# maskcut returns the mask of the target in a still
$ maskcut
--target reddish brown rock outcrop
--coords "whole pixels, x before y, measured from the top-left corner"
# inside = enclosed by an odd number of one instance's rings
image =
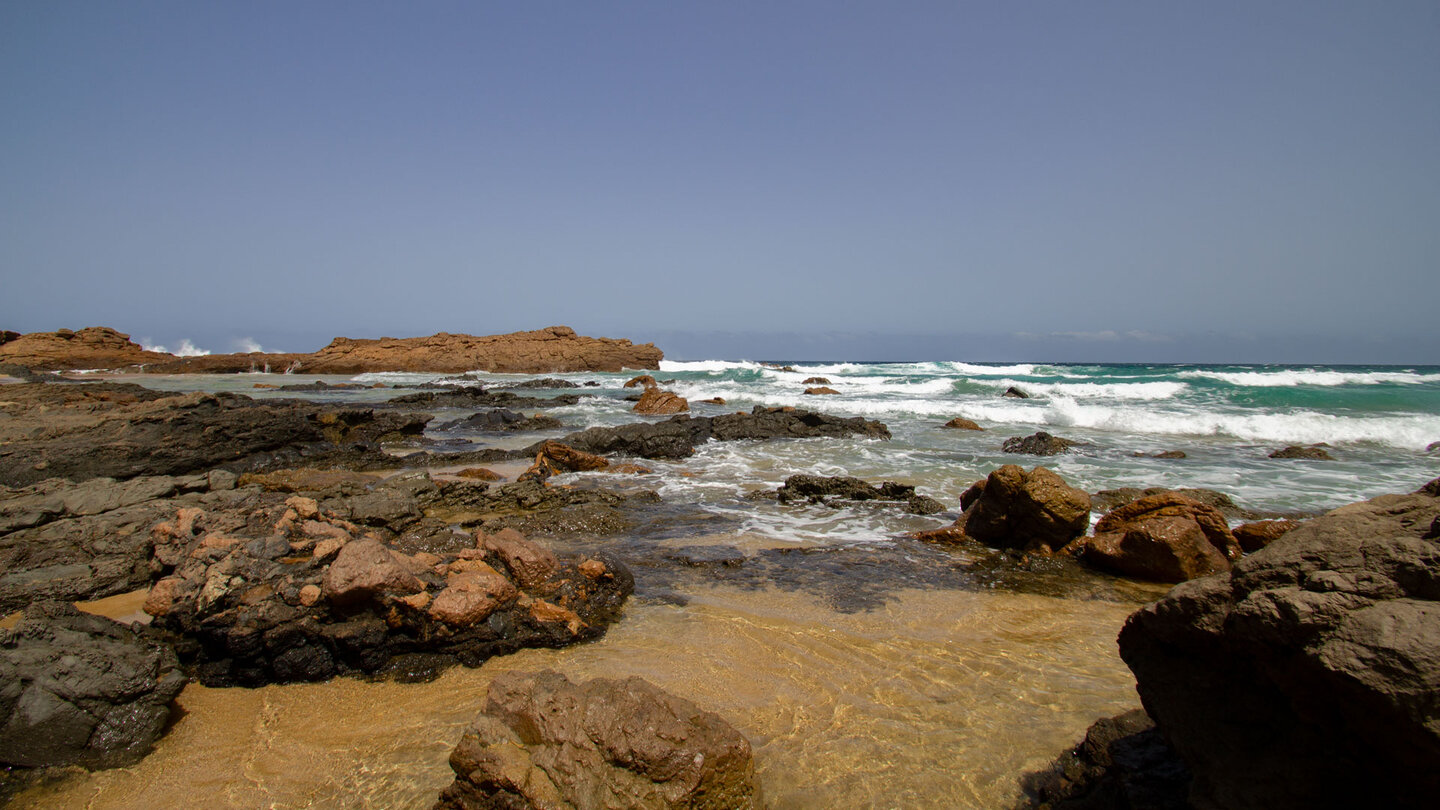
[[[636,413],[651,415],[664,415],[689,412],[689,401],[669,391],[665,391],[658,388],[651,387],[646,389],[632,410]]]
[[[807,388],[802,392],[806,395],[838,395],[840,392],[834,389],[823,386]]]
[[[1057,474],[1047,468],[1038,466],[1027,472],[1017,465],[1004,465],[991,473],[965,519],[963,530],[971,537],[994,547],[1032,551],[1056,551],[1084,533],[1089,523],[1090,499],[1088,493],[1070,486]]]
[[[1096,523],[1095,536],[1084,543],[1083,558],[1089,564],[1125,575],[1166,582],[1178,582],[1229,570],[1231,562],[1241,556],[1241,550],[1223,515],[1216,509],[1174,492],[1163,492],[1144,497],[1113,510]]]
[[[1233,532],[1241,548],[1247,553],[1258,551],[1300,525],[1300,521],[1285,519],[1274,519],[1251,522],[1236,527]]]
[[[106,327],[90,327],[76,331],[61,329],[54,332],[39,332],[20,335],[0,345],[0,363],[13,364],[37,370],[52,370],[106,368],[116,368],[172,360],[172,355],[148,351],[130,340],[130,336]]]
[[[308,373],[351,374],[376,371],[459,372],[476,370],[500,373],[551,373],[589,371],[619,371],[625,368],[658,369],[663,353],[651,344],[635,345],[628,340],[581,337],[568,327],[554,326],[539,330],[480,337],[470,335],[441,333],[427,337],[399,339],[383,338],[375,340],[338,338],[303,362],[301,367]]]
[[[943,425],[944,428],[977,431],[983,430],[975,421],[961,417],[956,417]]]
[[[629,808],[658,810],[668,808],[745,810],[762,806],[749,742],[723,719],[636,677],[619,680],[599,678],[577,685],[554,671],[535,673],[502,673],[491,684],[484,710],[467,730],[449,759],[457,779],[439,795],[436,810],[477,810],[481,808]]]

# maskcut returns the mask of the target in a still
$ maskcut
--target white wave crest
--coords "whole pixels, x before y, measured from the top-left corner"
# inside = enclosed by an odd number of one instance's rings
[[[1378,384],[1418,384],[1440,381],[1440,374],[1422,374],[1414,372],[1347,372],[1319,369],[1290,369],[1273,371],[1223,372],[1203,370],[1193,370],[1181,372],[1176,376],[1217,380],[1238,386],[1253,387],[1290,387],[1302,385],[1329,386]]]
[[[186,338],[181,340],[179,347],[173,354],[179,357],[185,357],[206,356],[212,353],[208,350],[198,348],[190,339]],[[142,341],[142,348],[147,351],[171,354],[166,346],[157,344],[151,345],[146,341]]]
[[[975,364],[956,361],[940,364],[950,370],[962,374],[972,376],[994,376],[1007,375],[1030,376],[1034,375],[1036,368],[1036,364],[992,365]]]
[[[763,368],[759,363],[748,361],[727,361],[717,360],[695,361],[682,361],[660,360],[660,371],[672,373],[689,372],[722,372],[732,370],[751,370]]]
[[[262,353],[264,350],[261,345],[251,337],[246,336],[235,341],[238,353]]]
[[[1173,399],[1189,388],[1188,384],[1180,382],[1158,381],[1138,383],[1039,383],[1004,379],[992,382],[998,390],[1014,385],[1032,396],[1065,397],[1076,399],[1104,399],[1154,401]]]

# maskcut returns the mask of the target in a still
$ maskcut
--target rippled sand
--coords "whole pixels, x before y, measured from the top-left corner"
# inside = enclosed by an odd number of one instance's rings
[[[454,668],[427,684],[368,683],[353,679],[248,690],[187,687],[178,700],[185,714],[149,757],[133,768],[86,774],[32,790],[15,799],[15,807],[68,808],[204,807],[209,808],[427,808],[452,777],[445,758],[481,705],[489,679],[502,670],[554,668],[573,678],[638,675],[722,715],[751,739],[766,800],[775,808],[924,807],[994,809],[1017,798],[1020,773],[1043,766],[1098,718],[1137,705],[1132,677],[1117,656],[1113,639],[1134,604],[1054,598],[986,590],[909,590],[869,612],[839,613],[803,592],[708,587],[695,590],[688,606],[632,603],[625,618],[598,642],[565,650],[532,650],[495,660],[477,670]]]

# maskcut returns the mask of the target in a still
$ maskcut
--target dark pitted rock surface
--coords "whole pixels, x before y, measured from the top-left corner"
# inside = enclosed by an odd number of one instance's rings
[[[521,396],[508,391],[493,391],[477,386],[454,387],[442,386],[437,388],[392,398],[383,404],[390,407],[404,407],[425,410],[443,408],[459,408],[472,409],[493,408],[526,409],[571,406],[580,402],[581,394],[566,394],[548,398]]]
[[[357,523],[355,509],[346,518],[309,498],[272,496],[223,514],[184,508],[152,530],[158,579],[144,605],[156,625],[180,637],[180,656],[206,685],[238,685],[321,680],[345,673],[375,673],[404,656],[423,655],[475,666],[492,656],[531,646],[559,646],[599,636],[617,616],[634,583],[627,569],[616,560],[599,557],[558,561],[548,551],[515,534],[456,543],[453,531],[437,550],[408,553]]]
[[[1062,454],[1081,443],[1054,436],[1044,431],[1040,431],[1030,436],[1022,437],[1013,437],[1006,439],[1002,445],[1002,451],[1008,453],[1046,456]]]
[[[1270,453],[1268,457],[1277,459],[1335,460],[1323,446],[1298,446],[1292,445]]]
[[[563,426],[561,421],[553,417],[542,415],[528,416],[506,408],[498,408],[474,414],[466,418],[445,423],[437,426],[437,430],[454,430],[458,429],[485,432],[513,432],[557,429]]]
[[[484,710],[469,727],[449,758],[457,779],[441,793],[435,810],[474,810],[496,808],[552,808],[556,810],[607,808],[718,810],[754,810],[763,806],[748,741],[723,719],[636,677],[619,680],[599,678],[577,685],[552,670],[538,673],[502,673],[491,683]]]
[[[92,479],[78,484],[57,478],[17,490],[0,487],[0,613],[18,610],[34,599],[89,600],[147,587],[151,582],[149,526],[175,510],[177,504],[196,505],[206,500],[232,500],[243,496],[233,492],[235,476],[218,471],[189,477],[142,477],[119,482],[106,478]]]
[[[1189,771],[1155,728],[1153,721],[1139,708],[1114,717],[1102,719],[1091,726],[1081,744],[1059,757],[1048,770],[1026,775],[1021,781],[1027,797],[1016,805],[1016,810],[1191,810],[1187,795],[1191,780]]]
[[[580,388],[581,384],[558,378],[549,377],[526,380],[510,383],[496,384],[498,388],[523,390],[528,389],[538,389],[551,390]]]
[[[981,492],[967,511],[962,528],[966,535],[997,548],[1048,552],[1058,550],[1084,534],[1089,524],[1091,502],[1088,493],[1070,486],[1057,474],[1047,468],[1038,466],[1028,472],[1017,465],[1005,465],[990,473]]]
[[[132,766],[146,754],[163,732],[171,714],[171,703],[186,682],[174,650],[149,631],[80,612],[66,602],[38,601],[29,604],[19,625],[12,630],[0,630],[0,758],[0,762],[21,767],[76,765],[92,768]]]
[[[1116,508],[1096,522],[1094,536],[1083,542],[1083,559],[1087,564],[1123,575],[1163,582],[1178,582],[1229,570],[1231,562],[1241,556],[1241,549],[1223,514],[1214,508],[1174,492],[1163,492],[1146,496]]]
[[[79,481],[96,476],[123,479],[148,475],[180,475],[220,468],[237,472],[274,463],[277,458],[319,457],[367,448],[378,452],[378,442],[420,437],[430,416],[284,400],[259,401],[238,394],[164,393],[126,384],[50,383],[7,385],[2,409],[8,418],[0,419],[0,486],[27,486],[55,476]]]
[[[933,514],[944,511],[944,506],[934,499],[916,493],[914,486],[885,481],[879,486],[872,485],[861,479],[847,476],[826,477],[797,474],[787,478],[785,482],[774,494],[780,503],[790,503],[799,501],[828,504],[833,501],[888,501],[905,502],[909,511],[915,514]]]
[[[597,427],[565,436],[559,441],[574,448],[594,453],[619,453],[632,456],[660,459],[679,459],[692,455],[695,447],[709,440],[726,441],[750,439],[801,438],[837,438],[853,436],[890,439],[890,432],[883,423],[857,417],[843,418],[795,408],[757,406],[749,413],[738,413],[709,417],[678,416],[657,423],[638,423],[611,428]]]
[[[1134,672],[1145,708],[1194,774],[1194,805],[1244,810],[1328,807],[1429,808],[1440,793],[1440,597],[1440,540],[1434,528],[1440,517],[1440,481],[1417,494],[1384,496],[1341,508],[1306,522],[1260,551],[1237,562],[1230,573],[1185,582],[1129,618],[1119,637],[1121,655]]]

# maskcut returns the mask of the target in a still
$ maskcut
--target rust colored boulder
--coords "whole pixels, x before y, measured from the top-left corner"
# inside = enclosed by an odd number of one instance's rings
[[[624,383],[623,388],[630,388],[641,387],[647,389],[657,387],[657,383],[654,377],[650,375],[640,375],[631,379]]]
[[[961,417],[956,417],[943,425],[944,428],[977,431],[984,430],[977,423],[972,420]]]
[[[807,385],[829,385],[831,381],[828,378],[816,376],[805,379],[802,384]]]
[[[993,547],[1031,551],[1055,552],[1084,533],[1089,524],[1090,495],[1082,490],[1067,485],[1061,477],[1049,469],[1038,466],[1028,472],[1017,465],[1004,465],[991,473],[986,479],[983,490],[968,511],[964,526],[966,534]]]
[[[1120,654],[1135,674],[1144,708],[1193,773],[1192,805],[1240,810],[1340,807],[1430,808],[1440,793],[1440,597],[1440,540],[1432,529],[1440,519],[1440,498],[1424,490],[1410,495],[1388,495],[1346,506],[1305,522],[1261,550],[1235,563],[1231,572],[1181,583],[1162,599],[1130,616],[1119,636]]]
[[[813,387],[805,389],[803,393],[806,395],[838,395],[840,392],[831,388],[823,386],[818,387]]]
[[[449,758],[457,779],[441,793],[435,810],[478,810],[482,808],[551,808],[558,810],[597,808],[740,810],[763,807],[748,741],[723,719],[636,677],[619,680],[599,678],[577,685],[554,671],[535,673],[501,673],[491,684],[484,709],[465,733]]]
[[[665,415],[681,413],[689,411],[689,404],[687,400],[669,391],[665,391],[655,387],[651,387],[646,389],[632,409],[636,413],[650,415]]]
[[[1178,582],[1229,570],[1232,561],[1239,558],[1241,549],[1224,516],[1217,509],[1174,492],[1160,492],[1122,505],[1104,516],[1095,524],[1095,535],[1083,544],[1083,558],[1088,564],[1123,575],[1163,582]]]
[[[1258,551],[1300,525],[1300,521],[1285,519],[1275,519],[1251,522],[1236,527],[1233,532],[1243,551],[1250,553]]]
[[[527,539],[516,530],[507,528],[490,535],[483,535],[479,546],[498,555],[517,583],[524,589],[536,589],[544,585],[559,570],[559,560],[552,551]]]

